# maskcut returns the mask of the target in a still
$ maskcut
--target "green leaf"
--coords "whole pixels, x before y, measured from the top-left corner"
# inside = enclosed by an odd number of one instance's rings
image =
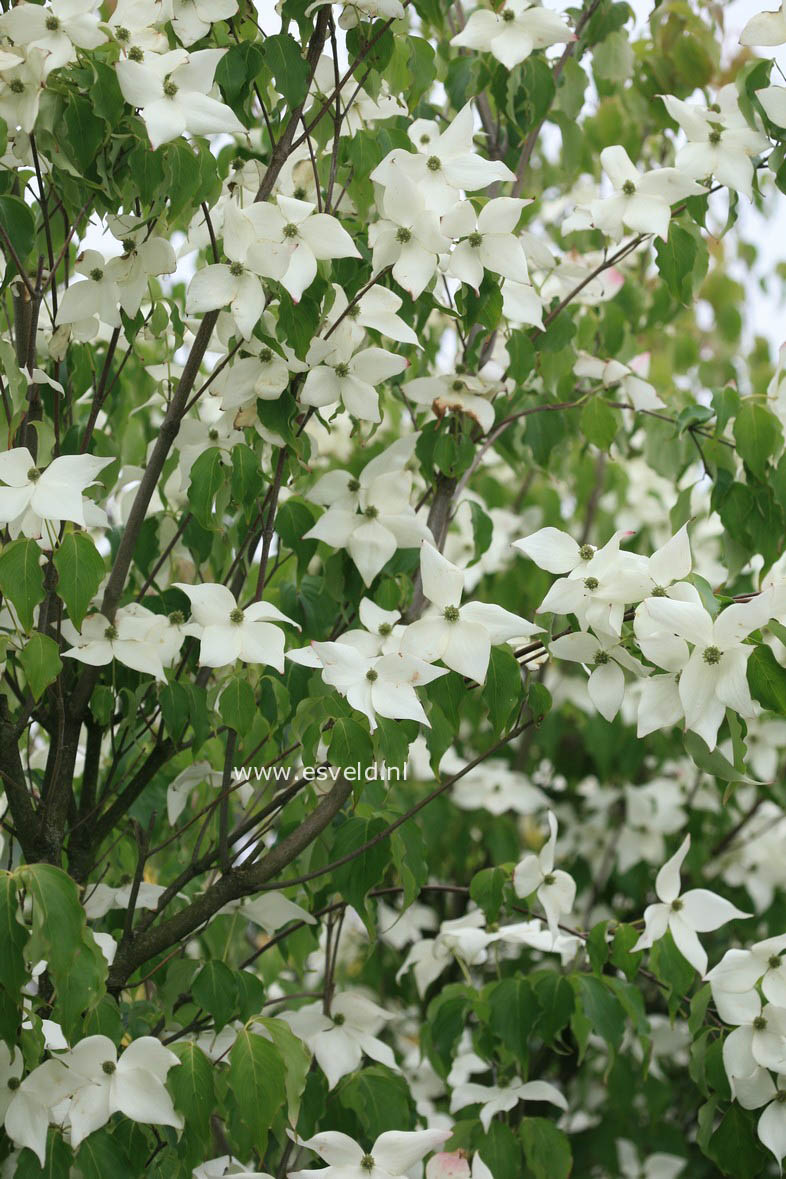
[[[532,977],[534,991],[540,1011],[537,1032],[546,1043],[551,1043],[569,1023],[575,1007],[575,997],[574,992],[567,978],[554,971],[546,971]]]
[[[138,1174],[137,1168],[132,1165],[118,1138],[105,1127],[88,1135],[80,1145],[76,1158],[78,1168],[85,1179],[106,1179],[110,1176],[114,1179],[135,1179]]]
[[[373,745],[369,733],[355,720],[345,717],[339,717],[332,728],[328,748],[328,754],[331,765],[341,768],[351,780],[358,781],[363,773],[374,761]]]
[[[298,1119],[301,1098],[303,1094],[311,1061],[311,1054],[306,1044],[295,1035],[284,1021],[276,1018],[260,1017],[254,1021],[266,1028],[278,1051],[286,1069],[285,1086],[289,1119],[292,1126],[296,1125]]]
[[[399,879],[404,888],[403,897],[404,908],[410,905],[428,879],[428,851],[420,828],[410,821],[404,824],[393,833],[390,844],[393,861],[397,870]]]
[[[655,248],[658,271],[672,295],[680,302],[686,304],[693,298],[694,280],[700,279],[706,271],[707,248],[686,229],[671,221],[667,242],[657,238]]]
[[[354,1112],[359,1119],[364,1131],[364,1138],[372,1143],[379,1134],[398,1129],[401,1125],[410,1125],[413,1113],[409,1087],[402,1077],[381,1066],[377,1065],[363,1070],[342,1081],[337,1092],[342,1106]]]
[[[97,592],[105,573],[104,561],[89,536],[84,532],[68,532],[52,557],[58,574],[57,593],[65,603],[70,619],[76,628],[80,629],[88,607]]]
[[[15,608],[20,624],[25,631],[32,628],[35,607],[44,599],[43,575],[40,563],[41,550],[33,539],[18,538],[5,546],[0,556],[0,590]]]
[[[230,1053],[228,1076],[229,1087],[240,1117],[250,1132],[255,1146],[260,1155],[264,1154],[269,1130],[281,1105],[281,1097],[285,1087],[285,1069],[279,1052],[274,1043],[243,1028],[238,1034]]]
[[[763,643],[756,646],[748,661],[747,668],[747,676],[752,695],[766,708],[781,715],[786,715],[786,670],[776,660],[771,649]]]
[[[754,1113],[743,1111],[737,1104],[733,1104],[724,1115],[719,1125],[713,1134],[705,1151],[707,1155],[718,1167],[723,1175],[732,1176],[736,1179],[752,1179],[761,1174],[769,1156],[761,1147],[757,1138],[754,1119],[760,1117],[759,1110]]]
[[[170,1070],[167,1076],[167,1087],[172,1095],[175,1108],[184,1115],[186,1134],[198,1155],[209,1145],[211,1134],[210,1120],[215,1108],[214,1066],[198,1046],[192,1042],[174,1043],[171,1048],[181,1061],[179,1065]]]
[[[242,736],[248,732],[256,716],[256,704],[254,692],[248,682],[243,678],[236,676],[231,679],[222,692],[219,703],[219,710],[224,724]]]
[[[510,648],[506,646],[492,647],[487,674],[481,695],[489,710],[489,718],[496,734],[503,732],[521,703],[522,691],[521,670]]]
[[[79,168],[84,173],[90,170],[103,140],[105,129],[104,121],[93,113],[93,104],[87,97],[70,94],[66,102],[63,118],[65,133],[62,142],[64,148],[69,157]]]
[[[594,1029],[614,1050],[620,1047],[625,1028],[625,1012],[618,1000],[610,991],[605,979],[587,975],[582,975],[577,977],[578,993],[585,1014]]]
[[[354,817],[346,820],[337,831],[331,855],[331,860],[338,860],[349,854],[353,858],[333,871],[333,886],[361,915],[366,913],[366,896],[369,890],[381,881],[390,860],[390,845],[387,837],[366,850],[354,855],[357,850],[384,830],[387,825],[383,818],[370,819]]]
[[[0,198],[0,224],[10,240],[19,259],[23,263],[32,249],[35,238],[35,224],[33,216],[27,204],[17,196],[3,195]],[[15,273],[16,269],[8,254],[8,260],[12,268],[11,273]],[[7,256],[7,249],[3,243],[3,254]]]
[[[526,1117],[522,1119],[519,1131],[527,1163],[535,1179],[567,1179],[571,1172],[573,1163],[570,1143],[566,1135],[550,1121],[544,1118],[534,1118]]]
[[[220,1031],[234,1015],[236,1003],[236,986],[234,976],[229,967],[222,960],[207,961],[192,983],[192,992],[194,1000],[213,1017],[216,1031]]]
[[[736,769],[718,749],[709,751],[704,741],[695,732],[685,732],[683,739],[685,750],[699,768],[721,780],[732,783],[757,784],[761,783]]]
[[[20,653],[19,659],[25,674],[27,685],[31,692],[35,701],[39,700],[44,691],[57,677],[62,669],[62,663],[57,644],[51,637],[35,632]]]
[[[580,428],[586,439],[603,451],[607,451],[616,437],[620,424],[618,416],[612,408],[600,397],[596,395],[591,398],[581,410],[579,421]]]
[[[215,528],[219,525],[216,519],[215,504],[216,498],[225,481],[226,477],[220,448],[212,447],[202,453],[196,460],[191,469],[191,480],[188,492],[188,499],[194,514],[200,524],[207,529]]]
[[[486,915],[488,922],[495,922],[499,915],[503,899],[504,888],[508,874],[500,867],[490,867],[482,870],[474,875],[470,883],[470,898],[483,910]]]
[[[665,935],[654,944],[649,954],[649,966],[658,979],[669,989],[669,1012],[673,1015],[679,1007],[681,999],[694,983],[695,973],[693,966],[685,959],[675,945],[671,934],[668,930]]]
[[[264,44],[265,63],[271,70],[277,91],[283,96],[290,108],[295,107],[305,98],[309,76],[309,66],[303,57],[296,41],[285,32],[265,37]]]
[[[66,1144],[61,1133],[53,1127],[49,1127],[47,1135],[46,1157],[44,1167],[40,1166],[37,1156],[28,1147],[22,1150],[14,1171],[14,1179],[68,1179],[72,1160],[72,1152]]]
[[[779,450],[782,443],[782,431],[777,418],[761,404],[751,399],[744,399],[735,420],[734,433],[738,453],[753,473],[759,478],[763,478],[769,459]]]
[[[17,919],[19,904],[16,881],[13,875],[6,871],[0,871],[0,943],[2,950],[0,957],[0,983],[12,996],[16,995],[27,980],[27,971],[22,952],[28,939],[28,931]]]
[[[504,979],[488,987],[486,992],[489,1004],[489,1025],[494,1033],[510,1051],[526,1063],[528,1056],[528,1042],[538,1020],[539,1008],[535,995],[527,979],[522,977]]]

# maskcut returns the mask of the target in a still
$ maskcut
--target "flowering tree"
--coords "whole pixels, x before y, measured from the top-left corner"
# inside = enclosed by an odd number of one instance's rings
[[[786,796],[780,776],[786,736],[786,361],[743,315],[740,275],[757,261],[737,214],[774,213],[786,188],[786,89],[773,71],[772,48],[786,43],[786,9],[754,15],[730,49],[719,3],[657,1],[641,26],[626,2],[588,0],[582,5],[446,0],[106,0],[19,0],[0,14],[0,244],[2,251],[0,522],[0,1168],[3,1177],[469,1179],[778,1175],[786,1150]]]

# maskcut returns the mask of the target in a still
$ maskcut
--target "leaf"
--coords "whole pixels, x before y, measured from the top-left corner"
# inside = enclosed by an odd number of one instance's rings
[[[716,749],[710,752],[705,743],[698,735],[692,732],[685,732],[683,739],[685,750],[699,768],[721,780],[733,783],[739,782],[758,785],[762,783],[739,771]]]
[[[40,563],[41,552],[35,540],[20,538],[6,545],[0,556],[0,590],[15,608],[21,626],[27,631],[32,627],[35,607],[44,599],[43,575]]]
[[[498,983],[491,985],[487,990],[489,1006],[489,1026],[494,1033],[510,1051],[526,1063],[528,1056],[528,1042],[537,1022],[539,1014],[539,1007],[533,990],[526,978],[518,977],[504,979]]]
[[[105,573],[104,561],[89,536],[84,532],[68,532],[52,557],[58,574],[57,593],[65,603],[70,619],[76,628],[80,629],[87,609],[98,590]]]
[[[214,1065],[194,1042],[174,1043],[172,1049],[180,1060],[180,1064],[170,1070],[167,1076],[167,1086],[173,1098],[175,1108],[184,1115],[186,1135],[192,1142],[198,1158],[210,1143],[211,1129],[210,1119],[215,1108]]]
[[[411,822],[407,822],[397,829],[391,837],[391,852],[403,889],[403,904],[405,908],[411,904],[428,878],[428,851],[420,828]]]
[[[760,1175],[768,1157],[759,1144],[754,1128],[754,1118],[761,1115],[757,1112],[753,1113],[743,1111],[737,1104],[733,1104],[724,1115],[719,1125],[713,1134],[704,1153],[717,1165],[723,1175],[732,1176],[736,1179],[752,1179],[756,1176]]]
[[[213,1017],[216,1031],[220,1031],[234,1015],[236,1003],[236,986],[233,973],[223,961],[207,961],[192,983],[192,992],[194,1000]]]
[[[269,1130],[280,1107],[285,1084],[285,1071],[281,1057],[274,1043],[243,1028],[238,1034],[230,1053],[228,1076],[229,1088],[240,1117],[252,1135],[254,1144],[260,1155],[264,1154]]]
[[[579,996],[585,1014],[595,1031],[615,1050],[620,1047],[625,1028],[625,1013],[617,998],[613,995],[603,979],[587,975],[582,975],[577,978]]]
[[[501,734],[520,705],[522,693],[521,670],[510,648],[506,646],[492,647],[486,679],[481,695],[489,710],[489,718],[496,734]]]
[[[706,270],[706,245],[703,250],[703,257],[696,238],[687,230],[672,221],[667,241],[658,238],[655,245],[656,259],[659,272],[670,292],[680,302],[686,304],[693,298],[694,270],[698,279]]]
[[[36,632],[18,655],[25,674],[27,685],[31,692],[35,701],[39,700],[44,691],[57,677],[62,669],[62,663],[57,644],[51,637]]]
[[[19,905],[16,880],[10,872],[2,871],[0,875],[0,943],[2,950],[0,957],[0,983],[13,997],[18,993],[27,980],[27,971],[23,956],[23,950],[28,938],[28,931],[17,919]]]
[[[353,817],[346,820],[337,831],[331,854],[332,860],[338,860],[349,854],[353,858],[333,871],[333,887],[361,914],[366,913],[366,894],[382,879],[390,859],[389,836],[356,855],[357,850],[385,829],[387,825],[384,819],[378,817],[371,819]]]
[[[285,1087],[289,1119],[292,1126],[296,1126],[300,1108],[300,1100],[304,1091],[311,1060],[311,1054],[306,1044],[296,1036],[283,1020],[267,1017],[260,1017],[254,1021],[265,1027],[278,1050],[286,1070]]]
[[[473,555],[470,564],[477,562],[489,548],[493,537],[493,524],[490,517],[476,501],[469,500],[473,538]]]
[[[219,712],[225,724],[242,736],[248,732],[256,716],[256,703],[253,689],[245,679],[238,676],[232,678],[222,692],[219,703]]]
[[[495,922],[498,918],[502,903],[505,883],[508,875],[501,867],[490,867],[482,870],[474,875],[470,883],[470,897],[484,912],[488,922]]]
[[[290,108],[296,107],[305,97],[309,78],[309,66],[303,57],[296,41],[285,32],[265,37],[264,44],[265,63],[270,69],[274,78],[276,90],[283,96]]]
[[[137,1169],[133,1167],[118,1138],[105,1127],[88,1135],[80,1145],[76,1158],[78,1168],[85,1179],[105,1179],[110,1176],[114,1179],[136,1179]]]
[[[70,94],[66,103],[63,118],[65,134],[61,142],[67,154],[83,173],[90,171],[103,139],[105,128],[104,122],[94,114],[92,102],[86,97]]]
[[[341,768],[351,780],[358,781],[361,773],[374,762],[373,746],[370,735],[357,721],[346,717],[339,717],[332,728],[328,749],[329,760],[332,765]]]
[[[194,514],[201,525],[208,529],[216,528],[218,524],[215,511],[215,500],[225,481],[226,476],[223,465],[221,450],[216,447],[211,447],[202,453],[196,460],[191,469],[191,479],[188,491],[188,499]]]
[[[1,195],[0,200],[0,223],[22,264],[32,250],[35,237],[35,224],[33,216],[25,202],[15,195]],[[12,268],[11,273],[16,273],[16,268],[3,243],[3,254],[7,255]]]
[[[15,1179],[68,1179],[72,1158],[72,1154],[59,1131],[52,1127],[48,1131],[45,1165],[41,1167],[36,1155],[28,1148],[23,1149],[13,1172]]]
[[[761,404],[747,397],[742,403],[736,417],[733,430],[738,453],[753,473],[759,478],[763,478],[769,459],[779,450],[782,443],[782,431],[779,423],[775,416]]]
[[[548,1119],[523,1117],[519,1130],[527,1163],[535,1179],[567,1179],[571,1172],[573,1163],[570,1143],[566,1135]]]
[[[344,1107],[353,1111],[359,1119],[364,1131],[364,1138],[372,1143],[379,1134],[399,1129],[403,1125],[410,1125],[413,1112],[409,1088],[405,1080],[382,1066],[377,1065],[364,1069],[341,1082],[337,1091],[339,1100]]]
[[[552,970],[532,977],[534,991],[540,1011],[537,1032],[546,1043],[552,1042],[568,1024],[575,1008],[575,996],[568,979]]]
[[[579,423],[582,432],[587,440],[603,451],[607,451],[617,434],[620,424],[618,416],[610,406],[598,395],[592,397],[582,409],[580,414]]]
[[[766,708],[781,715],[786,715],[786,670],[776,660],[771,649],[763,643],[756,646],[748,661],[747,668],[747,676],[752,695]]]

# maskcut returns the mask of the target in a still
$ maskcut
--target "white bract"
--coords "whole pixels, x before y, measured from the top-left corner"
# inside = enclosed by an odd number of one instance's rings
[[[86,488],[96,482],[99,473],[114,460],[90,455],[62,455],[55,458],[46,466],[39,468],[27,447],[17,447],[0,454],[0,508],[0,524],[9,524],[13,533],[21,531],[27,535],[35,536],[39,533],[42,522],[57,526],[64,521],[70,521],[84,527],[91,502],[84,499],[83,494]]]
[[[192,609],[191,621],[183,627],[185,633],[200,639],[200,665],[208,667],[224,667],[238,660],[247,663],[273,666],[281,673],[284,669],[284,634],[274,622],[298,626],[276,607],[266,602],[255,602],[243,609],[239,607],[234,596],[226,586],[213,584],[191,585],[183,583],[173,583],[189,597]]]
[[[534,1081],[524,1082],[517,1077],[506,1084],[498,1086],[489,1086],[471,1082],[456,1087],[452,1092],[450,1109],[454,1112],[470,1105],[481,1104],[480,1120],[484,1130],[488,1132],[493,1116],[513,1109],[521,1101],[547,1102],[567,1111],[568,1106],[565,1097],[554,1085],[543,1081]]]
[[[751,17],[744,27],[740,37],[740,44],[747,46],[754,46],[773,47],[786,43],[786,0],[784,0],[778,10],[761,12]]]
[[[392,1049],[376,1036],[393,1016],[361,993],[346,991],[335,996],[331,1002],[330,1013],[326,1015],[321,1002],[307,1005],[295,1011],[283,1011],[280,1016],[309,1047],[327,1078],[329,1088],[333,1089],[340,1079],[360,1066],[363,1054],[397,1071],[398,1067]]]
[[[437,1129],[406,1132],[402,1131],[388,1131],[380,1135],[368,1151],[344,1133],[332,1131],[322,1132],[302,1142],[302,1146],[316,1153],[329,1165],[325,1168],[301,1170],[289,1173],[292,1179],[385,1179],[403,1177],[427,1154],[434,1150],[450,1137],[450,1131]]]
[[[77,48],[94,49],[107,40],[99,25],[99,17],[94,0],[52,0],[48,6],[22,2],[0,15],[0,33],[8,37],[18,46],[23,46],[28,50],[40,50],[45,56],[44,62],[46,74],[77,59]]]
[[[736,86],[730,83],[719,90],[715,101],[710,107],[704,108],[669,95],[661,96],[668,112],[686,134],[688,142],[677,151],[676,167],[687,176],[697,179],[713,176],[720,182],[752,199],[752,185],[755,168],[752,160],[770,147],[769,139],[762,132],[751,127],[745,119],[740,109]]]
[[[447,272],[478,291],[486,269],[518,283],[528,284],[529,278],[526,257],[520,241],[514,234],[522,209],[527,202],[516,198],[500,197],[490,200],[477,215],[470,201],[463,201],[441,219],[441,230],[453,239],[461,239],[452,251]]]
[[[644,173],[640,172],[631,161],[624,147],[618,145],[604,148],[601,153],[601,163],[614,189],[612,197],[594,200],[589,204],[593,225],[618,241],[627,230],[640,234],[653,234],[664,239],[667,237],[672,205],[690,196],[706,193],[705,189],[676,168],[663,168]]]
[[[679,951],[702,977],[707,967],[707,955],[698,937],[697,933],[714,931],[728,921],[751,916],[715,893],[701,888],[681,892],[680,869],[690,847],[689,834],[675,853],[658,872],[655,885],[658,902],[647,907],[644,914],[645,928],[634,946],[633,951],[649,948],[669,930]]]
[[[575,40],[575,36],[557,13],[542,7],[537,0],[508,0],[497,13],[481,7],[472,12],[464,28],[452,38],[451,45],[490,52],[509,70],[523,61],[535,51],[556,44]]]
[[[545,911],[552,938],[557,937],[560,920],[571,912],[576,894],[576,884],[572,877],[563,870],[554,868],[554,862],[558,827],[555,815],[549,810],[547,817],[550,835],[537,854],[530,853],[516,865],[513,875],[513,885],[517,896],[524,899],[534,893]]]

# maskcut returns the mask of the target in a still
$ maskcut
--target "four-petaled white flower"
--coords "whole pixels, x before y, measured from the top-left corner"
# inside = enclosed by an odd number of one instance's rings
[[[715,893],[700,888],[681,893],[680,869],[690,847],[691,837],[687,835],[678,850],[658,872],[655,885],[658,902],[647,907],[644,914],[645,928],[633,948],[633,952],[649,948],[670,930],[678,950],[700,975],[704,976],[707,966],[707,955],[696,934],[715,930],[730,920],[751,916]]]
[[[576,884],[572,877],[563,870],[554,868],[554,862],[558,827],[555,815],[549,810],[547,817],[550,835],[537,854],[531,853],[518,863],[513,874],[514,889],[518,897],[525,898],[535,893],[546,914],[550,931],[555,939],[558,933],[560,919],[571,912],[576,892]]]
[[[173,583],[189,597],[192,608],[192,620],[183,627],[184,633],[200,638],[200,666],[223,667],[240,660],[246,663],[274,666],[282,674],[284,669],[284,634],[273,622],[281,622],[300,628],[276,607],[266,602],[255,602],[244,609],[239,607],[234,596],[227,587],[217,584],[190,585],[183,583]]]
[[[305,360],[311,366],[300,394],[300,402],[305,405],[322,407],[341,402],[351,415],[365,421],[379,422],[381,417],[376,386],[401,373],[409,366],[406,358],[377,347],[364,348],[358,351],[350,322],[345,319],[329,339],[315,339]]]
[[[337,995],[332,999],[330,1013],[326,1014],[321,1002],[307,1005],[294,1011],[285,1011],[279,1014],[298,1037],[308,1045],[320,1067],[327,1077],[329,1089],[333,1089],[341,1078],[359,1067],[364,1054],[392,1069],[399,1070],[391,1048],[377,1037],[378,1033],[393,1016],[359,992],[347,991]]]
[[[602,716],[608,721],[613,720],[622,704],[625,685],[623,667],[638,676],[645,674],[643,667],[626,649],[616,636],[596,635],[588,632],[573,632],[557,638],[549,644],[549,653],[555,658],[568,660],[592,667],[587,684],[590,698]]]
[[[721,88],[711,106],[703,108],[670,95],[660,96],[668,112],[686,134],[688,142],[677,150],[675,161],[677,168],[687,176],[698,180],[712,175],[720,182],[752,199],[752,184],[755,170],[752,158],[767,150],[770,144],[766,135],[749,125],[740,109],[736,85],[731,83]]]
[[[408,627],[402,639],[401,652],[416,654],[430,663],[440,659],[449,668],[480,683],[485,681],[492,646],[502,644],[513,638],[529,637],[540,629],[521,617],[497,605],[474,601],[461,605],[466,573],[451,563],[427,540],[421,546],[421,573],[423,592],[433,609]]]
[[[486,269],[521,284],[530,283],[526,257],[520,241],[514,234],[522,209],[528,202],[524,200],[500,196],[489,201],[477,215],[471,201],[462,201],[442,218],[441,231],[454,239],[461,239],[451,254],[447,272],[478,291]]]
[[[369,226],[368,238],[372,251],[372,265],[375,273],[391,266],[393,278],[415,299],[420,296],[437,270],[439,255],[449,249],[450,241],[441,231],[437,214],[427,203],[419,187],[397,163],[386,172],[381,207],[384,217]]]
[[[585,352],[579,352],[574,368],[574,375],[601,382],[604,387],[618,389],[635,410],[651,410],[665,407],[653,385],[643,377],[649,366],[649,354],[635,358],[628,365],[614,359],[605,361],[592,356]]]
[[[0,15],[0,34],[10,38],[16,46],[42,51],[45,56],[44,67],[46,74],[75,60],[77,56],[77,48],[94,49],[106,41],[106,36],[99,27],[99,15],[93,0],[52,0],[49,5],[21,2]]]
[[[615,239],[621,238],[626,229],[638,234],[653,234],[664,239],[667,237],[672,204],[690,196],[706,194],[707,190],[676,168],[669,167],[641,173],[631,161],[624,147],[618,145],[605,148],[600,154],[601,163],[615,190],[611,197],[591,201],[590,208],[593,225]]]
[[[407,1175],[424,1156],[434,1150],[451,1136],[451,1130],[434,1129],[418,1131],[387,1131],[379,1136],[368,1152],[346,1134],[333,1131],[320,1132],[308,1140],[298,1141],[299,1145],[316,1153],[329,1165],[325,1168],[290,1172],[290,1179],[389,1179]]]
[[[534,1101],[551,1103],[564,1111],[568,1108],[567,1101],[561,1092],[552,1084],[542,1081],[523,1082],[518,1076],[506,1084],[498,1086],[489,1086],[473,1082],[468,1082],[455,1088],[452,1093],[450,1107],[452,1113],[469,1105],[481,1104],[480,1121],[487,1134],[492,1118],[496,1115],[513,1109],[520,1101]]]
[[[96,481],[99,473],[114,460],[86,454],[57,456],[44,468],[38,467],[27,447],[17,447],[0,454],[0,481],[6,486],[0,486],[0,524],[19,525],[26,533],[32,528],[34,535],[41,520],[56,524],[66,520],[86,527],[84,490]]]
[[[489,52],[507,68],[511,69],[529,57],[534,51],[577,39],[575,35],[557,13],[541,7],[539,0],[508,0],[498,12],[479,7],[472,12],[464,28],[452,38],[451,45]]]

